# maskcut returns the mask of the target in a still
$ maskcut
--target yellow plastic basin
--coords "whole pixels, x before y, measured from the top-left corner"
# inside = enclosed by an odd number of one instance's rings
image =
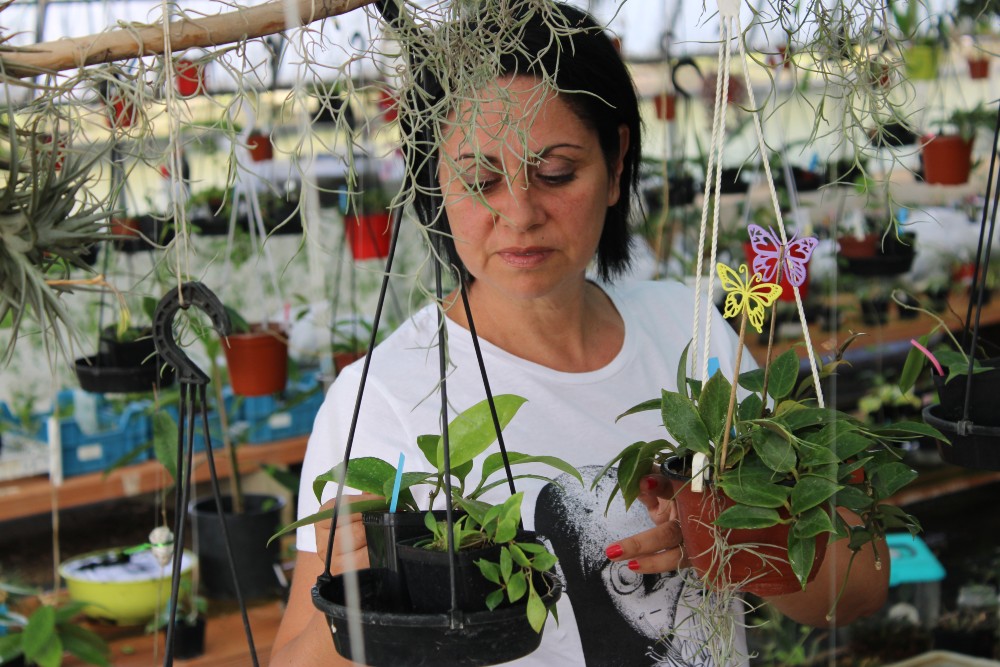
[[[153,618],[159,609],[164,609],[170,597],[171,563],[162,568],[150,551],[143,551],[129,556],[126,563],[121,550],[115,549],[88,553],[65,561],[58,570],[66,583],[70,599],[87,604],[83,612],[90,616],[105,619],[121,625],[135,625],[144,624]],[[182,559],[182,579],[190,581],[197,559],[193,552],[185,550]]]

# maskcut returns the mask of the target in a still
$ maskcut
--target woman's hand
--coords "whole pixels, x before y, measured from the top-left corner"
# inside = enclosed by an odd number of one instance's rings
[[[651,574],[677,570],[688,565],[683,549],[683,541],[676,506],[672,499],[672,489],[666,477],[659,474],[651,474],[640,480],[640,491],[637,498],[646,508],[655,527],[621,540],[607,547],[606,554],[611,561],[627,560],[629,569],[642,574]]]
[[[365,532],[360,513],[352,513],[341,516],[336,530],[331,561],[331,574],[340,574],[347,571],[369,568],[369,564]],[[325,563],[330,530],[333,520],[315,523],[317,555]],[[356,495],[343,495],[343,502],[351,502],[381,499],[376,495],[364,493]],[[321,506],[321,510],[330,509],[335,506],[335,501],[331,500]]]

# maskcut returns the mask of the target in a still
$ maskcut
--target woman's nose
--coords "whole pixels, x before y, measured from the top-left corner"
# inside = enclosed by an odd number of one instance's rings
[[[503,201],[498,203],[496,207],[495,221],[499,224],[505,225],[516,231],[521,232],[527,231],[541,224],[543,220],[543,212],[535,194],[535,190],[529,186],[522,183],[515,182],[507,187]]]

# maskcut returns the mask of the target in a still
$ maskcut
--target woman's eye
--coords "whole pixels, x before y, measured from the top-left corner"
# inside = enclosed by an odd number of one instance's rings
[[[501,180],[497,178],[495,179],[488,179],[477,181],[465,181],[465,186],[468,192],[475,194],[480,194],[490,192]]]
[[[564,171],[560,172],[545,173],[541,172],[536,174],[536,178],[549,185],[559,185],[571,182],[576,179],[576,173],[572,171]]]

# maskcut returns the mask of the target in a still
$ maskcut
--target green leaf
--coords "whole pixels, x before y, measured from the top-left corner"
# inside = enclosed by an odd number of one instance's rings
[[[109,658],[110,652],[106,641],[95,633],[77,625],[70,624],[60,627],[60,636],[65,650],[84,662],[102,667],[108,667],[110,663]]]
[[[45,657],[45,653],[52,644],[58,640],[55,634],[56,620],[56,611],[53,607],[46,605],[37,609],[29,618],[28,623],[23,631],[23,648],[25,656],[27,662],[40,662],[39,657]]]
[[[499,566],[501,578],[503,582],[508,582],[511,576],[513,569],[513,559],[511,551],[508,547],[502,547],[501,549]]]
[[[750,394],[740,403],[737,412],[739,421],[747,421],[761,417],[763,404],[759,395],[755,394]]]
[[[797,354],[793,349],[789,349],[771,362],[768,380],[768,394],[779,401],[789,395],[794,387],[797,379],[800,364]]]
[[[583,484],[583,480],[578,470],[566,461],[554,456],[536,456],[513,452],[508,452],[508,459],[511,466],[535,463],[547,465],[570,475]],[[498,452],[488,455],[483,463],[480,483],[476,490],[481,491],[492,474],[503,469],[503,454]]]
[[[839,463],[840,459],[837,453],[832,448],[813,444],[806,439],[802,439],[799,443],[798,455],[801,466],[806,468]]]
[[[381,495],[387,481],[393,482],[397,471],[394,466],[380,459],[373,457],[363,457],[350,460],[344,483],[346,487],[373,494]],[[343,470],[343,463],[339,463],[328,471],[317,476],[313,483],[313,490],[317,500],[321,502],[323,491],[327,483],[338,483]]]
[[[769,479],[756,475],[752,476],[734,475],[728,474],[717,483],[728,496],[737,503],[756,507],[773,508],[781,508],[788,499],[791,488],[785,485],[772,483]]]
[[[701,420],[707,429],[710,439],[714,442],[721,442],[726,419],[732,386],[721,372],[715,372],[704,385],[698,403],[698,409]]]
[[[802,587],[805,588],[809,574],[815,561],[816,551],[816,541],[815,537],[807,538],[796,537],[793,533],[789,533],[788,548],[788,559],[792,570]]]
[[[510,554],[514,563],[522,567],[531,567],[531,563],[520,543],[510,543]]]
[[[854,486],[845,486],[836,494],[835,499],[836,504],[846,508],[856,513],[861,513],[868,510],[873,505],[873,499],[870,497],[859,488]]]
[[[485,601],[487,608],[491,611],[497,608],[502,602],[504,598],[504,590],[496,590],[488,594]]]
[[[885,498],[894,494],[911,482],[917,477],[917,473],[906,465],[899,462],[894,462],[878,466],[872,475],[872,484],[877,490],[881,498]]]
[[[836,450],[837,457],[841,460],[845,460],[857,456],[868,449],[872,444],[871,440],[856,431],[849,431],[836,438],[833,444]]]
[[[691,339],[685,346],[681,354],[676,371],[675,386],[677,392],[682,393],[687,391],[687,374],[688,358],[690,347],[694,339]],[[690,394],[683,394],[687,397],[690,397]]]
[[[511,603],[517,602],[524,596],[528,588],[527,579],[523,570],[519,570],[511,576],[507,586],[508,598]]]
[[[299,485],[299,476],[290,472],[285,468],[276,466],[272,464],[265,463],[261,466],[265,473],[292,494],[298,493]]]
[[[793,488],[790,495],[790,511],[794,514],[799,514],[817,506],[833,497],[843,487],[827,479],[816,475],[808,474],[799,479]]]
[[[488,400],[483,400],[462,412],[453,419],[449,425],[448,430],[451,453],[450,462],[453,469],[473,460],[497,440],[497,435]],[[527,399],[511,394],[503,394],[493,397],[500,428],[504,429]],[[438,447],[438,471],[443,470],[443,440]]]
[[[747,529],[762,528],[777,525],[782,521],[779,514],[775,509],[734,505],[719,514],[714,523],[718,528],[731,529],[743,528]]]
[[[898,382],[898,387],[904,394],[908,391],[913,388],[918,378],[926,365],[928,361],[927,357],[919,350],[915,346],[910,348],[901,370]],[[929,340],[929,334],[926,334],[917,339],[920,344],[926,347]]]
[[[768,428],[761,428],[754,431],[751,436],[752,447],[764,464],[777,473],[788,473],[795,470],[797,461],[795,449],[789,441],[780,434]]]
[[[661,402],[660,398],[655,398],[639,403],[616,417],[616,422],[624,417],[646,411],[660,410],[661,406]]]
[[[336,508],[331,507],[300,519],[283,527],[268,539],[267,545],[269,545],[276,539],[295,530],[300,527],[332,519],[336,512]],[[353,513],[384,510],[388,508],[388,503],[383,499],[377,499],[375,500],[353,501],[348,501],[348,509]]]
[[[801,430],[829,422],[837,414],[833,411],[825,408],[817,408],[803,407],[803,408],[791,410],[786,412],[781,416],[780,420],[790,432],[796,433]]]
[[[635,442],[624,450],[620,459],[617,471],[618,486],[622,493],[626,508],[629,509],[639,494],[639,484],[642,478],[650,473],[653,468],[655,454],[669,447],[666,441],[659,440],[651,442]],[[609,498],[609,507],[614,494],[612,494],[612,498]]]
[[[547,613],[545,606],[541,599],[538,595],[533,586],[529,586],[526,614],[528,620],[533,630],[537,633],[541,632],[544,625]]]
[[[498,585],[502,585],[501,571],[499,566],[497,564],[485,559],[480,559],[474,562],[484,577],[491,582]]]
[[[708,432],[697,409],[692,401],[681,394],[664,390],[662,394],[662,411],[663,423],[668,431],[682,447],[711,456]]]
[[[15,658],[23,654],[22,641],[21,633],[17,633],[3,636],[0,636],[0,664],[10,662]]]
[[[531,567],[535,570],[542,572],[550,570],[555,566],[559,559],[555,555],[546,551],[536,555],[532,560]]]
[[[487,515],[494,506],[484,502],[473,499],[465,498],[459,496],[454,499],[456,504],[468,514],[476,524],[481,526],[485,524],[487,520]]]
[[[417,446],[424,455],[426,460],[437,470],[443,469],[443,464],[438,457],[438,449],[441,438],[439,435],[425,435],[417,436]]]
[[[165,411],[153,412],[151,417],[152,423],[152,445],[154,455],[159,463],[164,466],[172,479],[176,480],[178,426],[173,417]]]
[[[803,513],[793,525],[792,531],[797,538],[810,538],[826,532],[834,532],[834,527],[829,513],[825,507],[817,506]]]
[[[759,393],[763,391],[764,370],[760,368],[749,371],[740,374],[738,384],[745,389],[751,392]]]
[[[919,437],[928,437],[943,441],[948,443],[948,438],[937,429],[925,423],[919,422],[906,421],[892,424],[883,427],[872,429],[872,433],[878,437],[883,438],[902,438],[915,439]]]

